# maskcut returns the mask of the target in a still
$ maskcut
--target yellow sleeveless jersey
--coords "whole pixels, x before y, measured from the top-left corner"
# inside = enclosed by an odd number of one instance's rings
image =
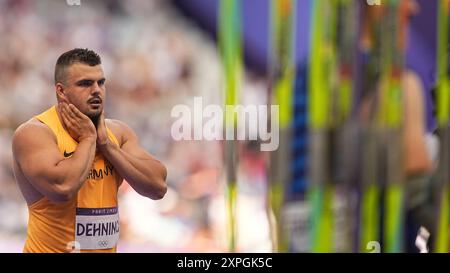
[[[119,236],[119,221],[117,191],[122,181],[120,176],[111,164],[103,158],[102,154],[96,153],[93,165],[77,195],[70,201],[60,204],[54,204],[46,196],[28,206],[29,214],[27,236],[23,252],[116,252],[116,247]],[[56,112],[56,107],[54,106],[35,117],[48,126],[56,136],[59,150],[67,158],[75,151],[78,144],[63,127]],[[118,145],[118,141],[111,131],[107,129],[109,139]]]

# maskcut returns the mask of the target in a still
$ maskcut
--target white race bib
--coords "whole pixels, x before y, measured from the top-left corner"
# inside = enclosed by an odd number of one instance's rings
[[[108,249],[114,248],[117,244],[119,237],[119,218],[118,207],[112,207],[108,208],[76,208],[76,216],[75,237],[80,246],[80,249],[85,250]]]

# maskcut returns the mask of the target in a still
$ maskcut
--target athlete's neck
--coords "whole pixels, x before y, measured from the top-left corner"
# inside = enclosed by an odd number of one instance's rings
[[[94,117],[89,117],[93,123],[97,130],[98,123],[98,120],[100,116],[99,115]]]

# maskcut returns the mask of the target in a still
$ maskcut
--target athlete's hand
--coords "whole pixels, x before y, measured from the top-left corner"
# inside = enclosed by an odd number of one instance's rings
[[[96,129],[91,119],[77,109],[73,104],[68,104],[64,102],[59,104],[60,113],[61,113],[62,120],[65,126],[72,138],[79,142],[85,139],[90,138],[96,139],[97,135]]]
[[[97,145],[101,146],[100,147],[108,143],[108,136],[105,121],[104,115],[104,111],[102,111],[102,112],[98,119],[97,128]]]

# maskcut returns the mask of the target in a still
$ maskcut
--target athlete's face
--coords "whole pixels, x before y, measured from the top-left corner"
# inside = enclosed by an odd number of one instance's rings
[[[66,73],[66,79],[64,83],[57,83],[57,91],[60,101],[65,101],[72,104],[76,107],[83,113],[92,119],[93,119],[99,116],[103,110],[105,99],[105,78],[101,65],[94,66],[90,66],[86,64],[76,63],[68,67]]]

